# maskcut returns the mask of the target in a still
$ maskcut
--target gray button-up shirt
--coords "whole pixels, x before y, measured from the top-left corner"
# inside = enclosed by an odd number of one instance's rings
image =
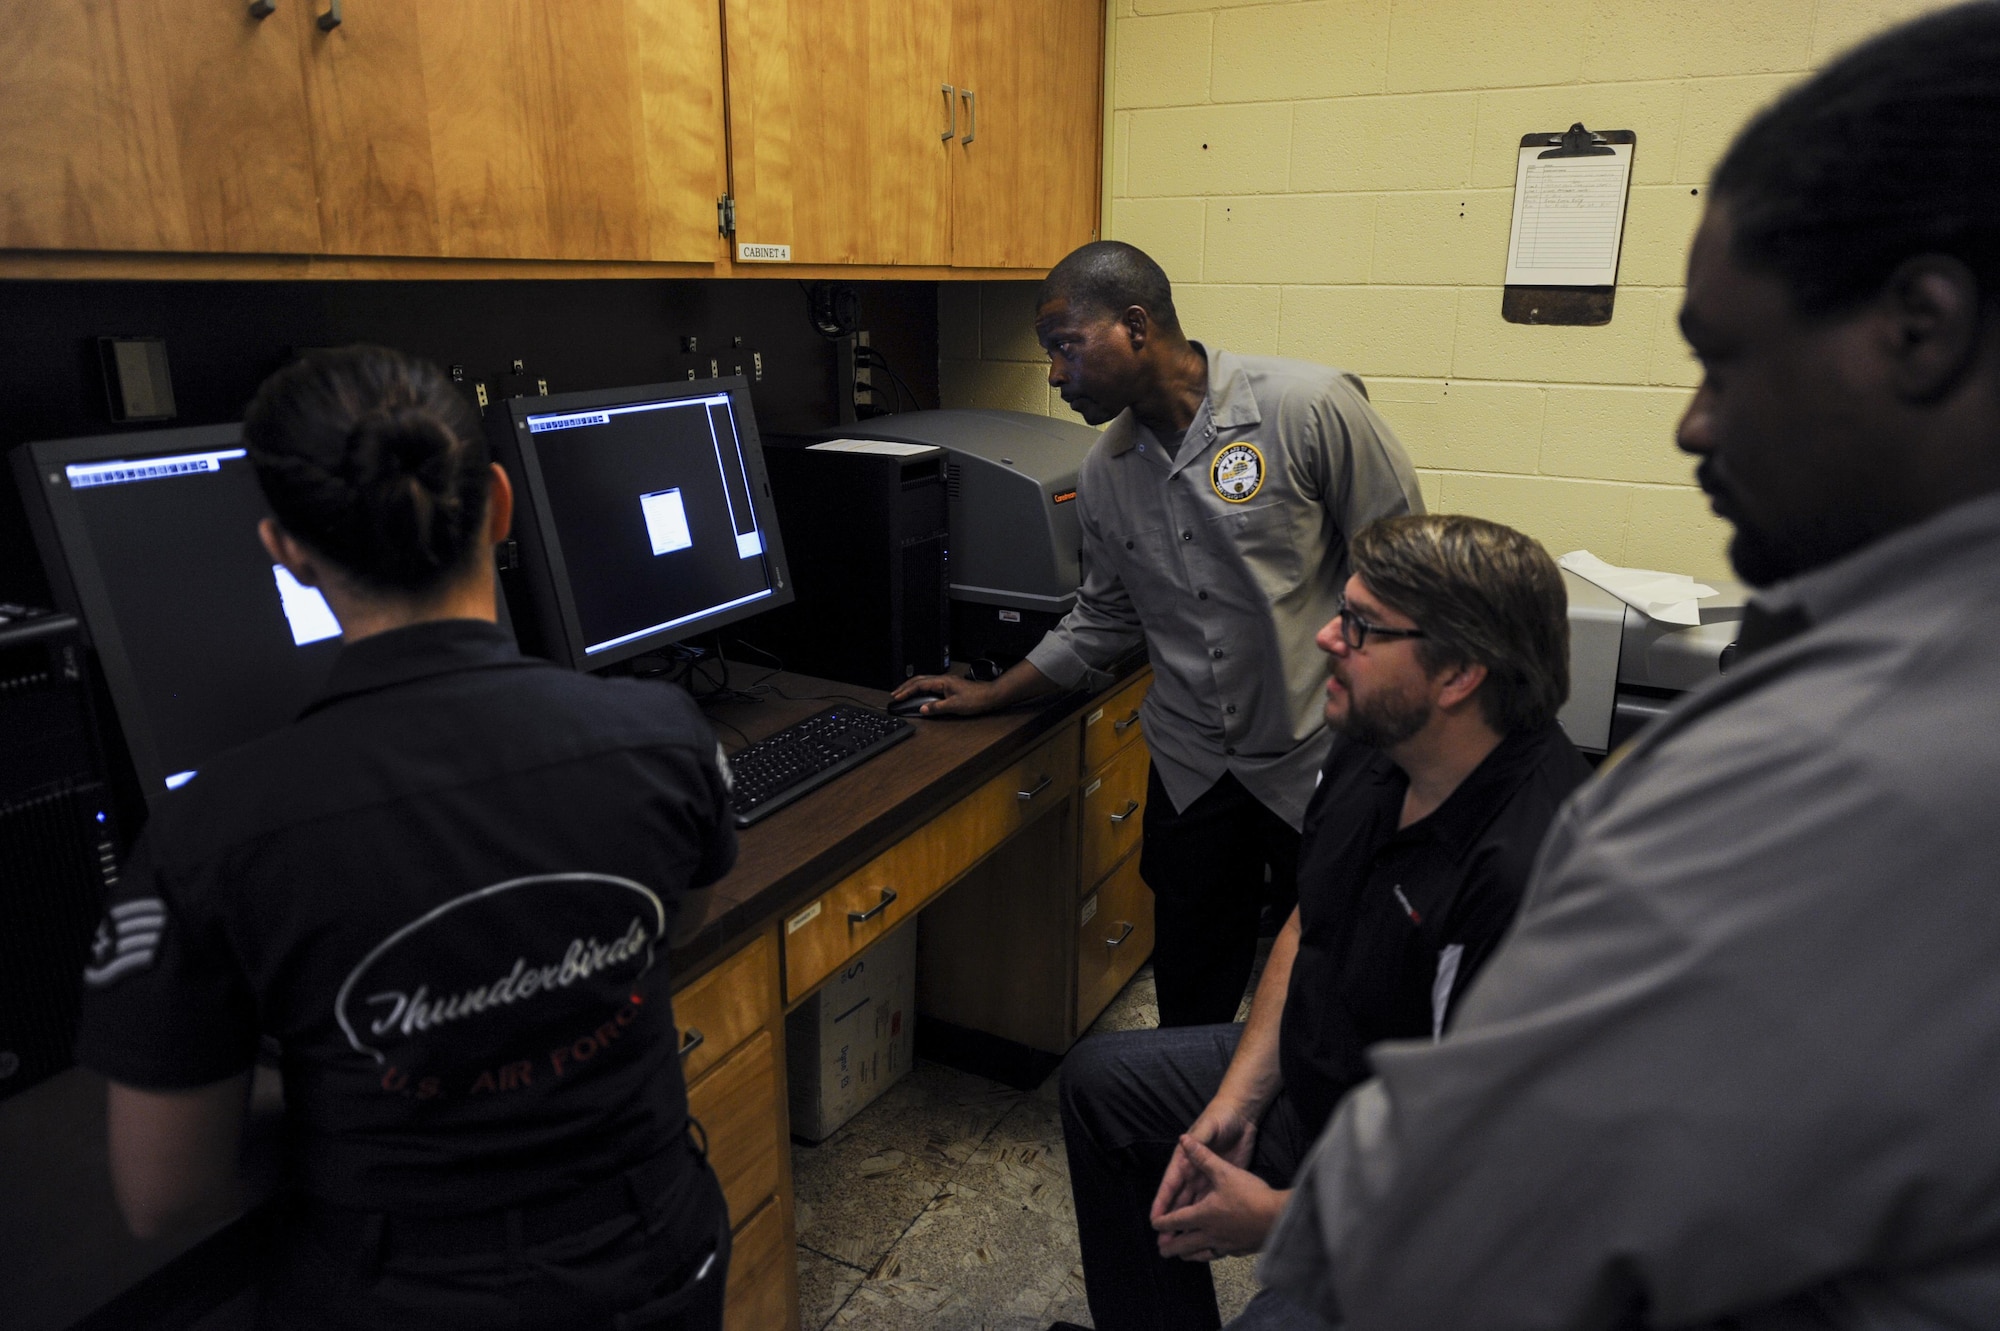
[[[1559,814],[1515,925],[1439,1045],[1388,1043],[1371,1051],[1377,1077],[1346,1098],[1316,1147],[1263,1259],[1263,1279],[1355,1328],[1569,1328],[1728,1325],[1739,1329],[2000,1327],[2000,496],[1986,496],[1897,534],[1759,598],[1775,613],[1801,612],[1812,627],[1753,656],[1679,705]]]
[[[1323,719],[1326,664],[1312,637],[1334,614],[1347,574],[1347,536],[1379,517],[1424,510],[1414,469],[1388,426],[1372,409],[1358,377],[1304,362],[1206,351],[1209,391],[1172,458],[1127,410],[1112,421],[1081,465],[1077,499],[1086,571],[1075,608],[1030,654],[1028,660],[1059,685],[1073,685],[1144,639],[1156,674],[1141,717],[1154,760],[1175,808],[1183,809],[1229,771],[1265,806],[1298,828],[1329,742]]]

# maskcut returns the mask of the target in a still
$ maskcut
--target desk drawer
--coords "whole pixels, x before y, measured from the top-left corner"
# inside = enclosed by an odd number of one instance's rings
[[[1028,756],[897,843],[785,921],[783,942],[787,1004],[796,1002],[853,956],[888,932],[1033,818],[1061,803],[1075,789],[1076,730],[1067,725]]]
[[[728,1275],[723,1323],[724,1331],[787,1331],[798,1324],[792,1289],[797,1258],[793,1246],[786,1242],[783,1201],[773,1198],[734,1234]]]
[[[1078,941],[1077,1031],[1081,1033],[1093,1022],[1150,955],[1153,945],[1153,896],[1139,875],[1139,857],[1136,853],[1128,857],[1095,891],[1086,896],[1081,908]]]
[[[689,1108],[707,1136],[710,1163],[721,1183],[733,1224],[740,1223],[780,1189],[778,1135],[783,1116],[773,1039],[769,1031],[763,1031],[689,1087]]]
[[[1140,675],[1086,714],[1083,725],[1082,771],[1094,771],[1113,755],[1140,737],[1139,707],[1154,678],[1149,667]]]
[[[684,1078],[691,1082],[700,1077],[756,1031],[774,1019],[772,971],[776,944],[768,931],[758,934],[751,943],[673,996],[674,1015],[681,1030],[681,1059]]]
[[[1085,886],[1093,885],[1139,845],[1147,784],[1149,752],[1144,742],[1136,742],[1119,751],[1106,766],[1085,780],[1080,803],[1082,810],[1080,880]]]

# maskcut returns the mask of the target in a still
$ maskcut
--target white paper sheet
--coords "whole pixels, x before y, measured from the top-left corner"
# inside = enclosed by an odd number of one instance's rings
[[[1717,590],[1686,575],[1614,566],[1583,550],[1567,553],[1558,561],[1561,567],[1592,583],[1658,621],[1691,626],[1701,623],[1699,600],[1718,595]]]
[[[1542,158],[1543,145],[1519,149],[1514,207],[1505,280],[1508,285],[1549,286],[1615,286],[1633,148],[1633,143],[1610,144],[1614,152],[1605,156]]]

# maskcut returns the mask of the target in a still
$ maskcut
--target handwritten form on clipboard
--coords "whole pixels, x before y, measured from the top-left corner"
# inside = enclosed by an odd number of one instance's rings
[[[1509,286],[1615,286],[1633,149],[1632,143],[1613,143],[1608,155],[1543,157],[1545,146],[1524,146],[1519,150],[1514,207],[1505,280]]]

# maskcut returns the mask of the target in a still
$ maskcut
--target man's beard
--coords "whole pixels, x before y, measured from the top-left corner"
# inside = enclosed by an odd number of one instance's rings
[[[1866,544],[1871,537],[1858,523],[1850,523],[1844,531],[1830,520],[1790,534],[1779,534],[1757,525],[1743,514],[1743,507],[1713,453],[1703,458],[1696,469],[1698,483],[1716,504],[1717,511],[1734,529],[1728,547],[1729,561],[1743,582],[1762,589],[1829,563]]]
[[[1347,711],[1335,727],[1351,741],[1381,750],[1387,750],[1413,737],[1427,724],[1433,711],[1428,699],[1386,696],[1364,703],[1349,691]]]

